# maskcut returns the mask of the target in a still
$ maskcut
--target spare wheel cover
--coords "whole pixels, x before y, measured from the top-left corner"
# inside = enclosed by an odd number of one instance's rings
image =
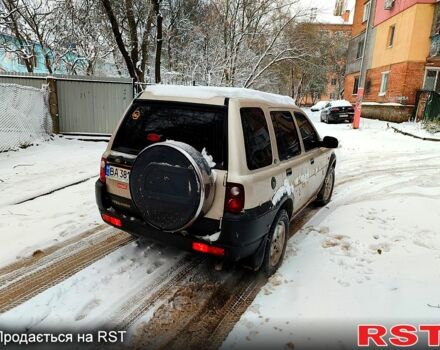
[[[212,205],[214,194],[214,177],[211,169],[201,153],[188,144],[172,141],[168,141],[150,145],[140,152],[133,165],[130,174],[130,191],[133,202],[144,220],[150,225],[162,231],[169,232],[181,231],[187,228],[202,214],[206,214]]]

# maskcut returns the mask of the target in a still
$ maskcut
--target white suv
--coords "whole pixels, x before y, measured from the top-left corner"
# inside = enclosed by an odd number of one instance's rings
[[[312,123],[291,98],[244,89],[203,87],[151,86],[134,100],[117,127],[102,158],[100,177],[96,184],[96,198],[103,220],[112,225],[139,237],[146,237],[194,251],[219,256],[231,261],[240,261],[255,270],[263,268],[267,275],[273,274],[280,265],[284,256],[290,223],[301,210],[314,201],[321,206],[330,201],[334,185],[336,158],[332,149],[339,147],[337,139],[330,137],[320,138]]]

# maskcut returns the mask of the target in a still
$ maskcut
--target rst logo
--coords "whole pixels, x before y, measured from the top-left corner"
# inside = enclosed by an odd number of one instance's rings
[[[371,346],[384,347],[390,346],[403,347],[411,347],[416,345],[421,342],[426,344],[426,340],[429,347],[440,347],[440,324],[429,324],[416,326],[407,324],[394,325],[388,329],[388,328],[382,325],[364,324],[358,326],[358,331],[357,342],[359,347],[367,347]]]

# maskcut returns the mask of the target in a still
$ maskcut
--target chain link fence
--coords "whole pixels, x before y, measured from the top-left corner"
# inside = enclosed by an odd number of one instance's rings
[[[0,152],[22,148],[29,146],[38,141],[47,140],[52,130],[51,119],[49,111],[48,98],[49,93],[47,88],[38,89],[36,88],[12,84],[0,84]]]

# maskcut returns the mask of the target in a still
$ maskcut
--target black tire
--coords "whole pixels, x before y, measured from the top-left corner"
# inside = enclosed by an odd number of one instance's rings
[[[268,278],[275,273],[282,263],[285,253],[288,238],[289,228],[289,218],[285,209],[280,210],[275,218],[269,233],[267,237],[267,243],[265,249],[262,267],[262,269]],[[280,233],[284,238],[280,242]],[[281,230],[285,230],[282,234]]]
[[[326,175],[324,182],[315,202],[316,206],[324,206],[328,204],[331,200],[334,187],[335,177],[335,170],[334,166],[331,166]]]

